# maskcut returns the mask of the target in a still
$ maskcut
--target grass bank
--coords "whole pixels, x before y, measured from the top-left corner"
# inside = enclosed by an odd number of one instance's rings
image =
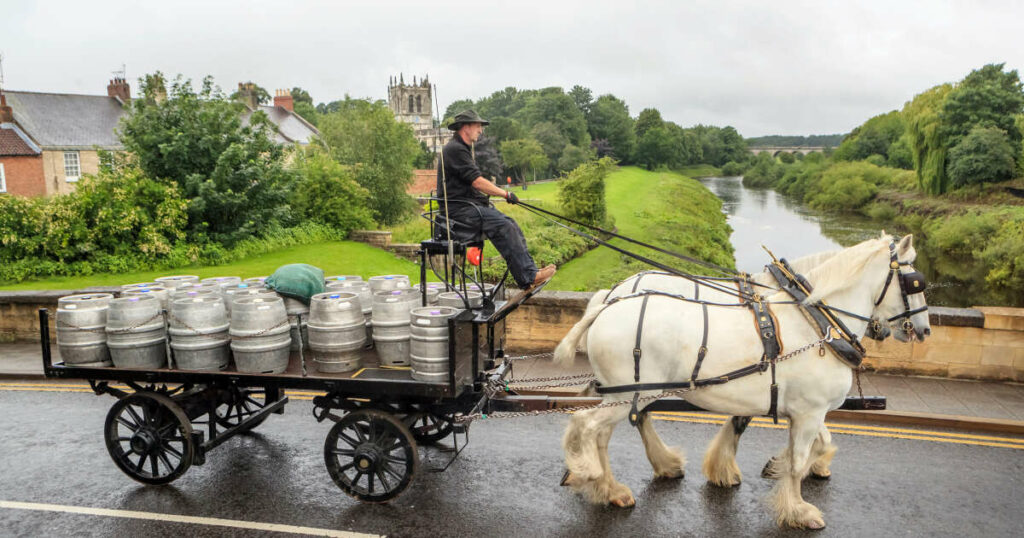
[[[731,231],[721,210],[721,201],[696,180],[675,172],[649,171],[634,167],[624,167],[611,174],[606,181],[606,196],[608,208],[620,234],[728,267],[734,267],[733,251],[729,238]],[[549,288],[565,290],[594,290],[608,287],[625,277],[650,267],[607,248],[596,248],[560,267]],[[640,252],[659,261],[699,274],[708,274],[702,267],[679,263],[675,258],[643,251],[620,240],[613,240],[612,244]]]
[[[172,274],[194,274],[203,278],[215,276],[239,276],[244,278],[269,275],[278,267],[291,263],[307,263],[321,268],[328,274],[359,274],[365,277],[383,274],[405,274],[417,281],[419,277],[419,270],[416,264],[365,244],[348,241],[332,241],[285,248],[222,265],[183,267],[170,270],[136,272],[116,274],[103,274],[75,277],[61,277],[23,282],[5,286],[0,286],[0,290],[79,289],[94,286],[110,286],[138,282],[151,281],[157,277]]]

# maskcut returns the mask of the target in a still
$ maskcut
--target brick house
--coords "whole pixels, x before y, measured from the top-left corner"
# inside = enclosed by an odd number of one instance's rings
[[[99,150],[124,150],[115,131],[120,120],[129,111],[130,87],[124,79],[117,78],[109,82],[106,96],[65,94],[3,90],[0,94],[0,193],[24,196],[48,196],[72,191],[77,181],[85,174],[94,174],[99,172]],[[308,144],[320,132],[294,111],[292,98],[288,92],[279,90],[272,105],[260,105],[253,101],[246,104],[248,108],[241,115],[245,125],[255,110],[263,111],[276,126],[275,141],[280,144]]]
[[[122,79],[113,79],[108,86],[106,96],[65,94],[4,90],[0,96],[0,191],[23,196],[52,195],[71,191],[82,175],[98,173],[99,165],[98,149],[117,150],[123,149],[114,131],[119,120],[127,111],[126,106],[130,98],[129,85]]]

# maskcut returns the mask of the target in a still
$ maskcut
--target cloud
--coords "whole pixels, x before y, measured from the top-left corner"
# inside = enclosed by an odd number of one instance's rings
[[[698,123],[736,126],[745,136],[845,132],[873,115],[899,107],[913,95],[933,85],[962,78],[969,70],[990,62],[1006,62],[1010,68],[1024,67],[1024,50],[1016,44],[1023,8],[1017,4],[966,2],[569,2],[283,2],[279,1],[142,3],[58,2],[18,2],[6,7],[0,26],[0,50],[4,51],[8,89],[103,94],[107,78],[124,62],[132,79],[159,69],[170,75],[180,73],[197,80],[210,73],[226,91],[249,79],[269,89],[302,86],[319,102],[351,96],[385,98],[388,77],[403,71],[408,77],[429,73],[437,86],[442,109],[455,99],[481,97],[503,87],[588,86],[597,94],[612,93],[626,100],[634,114],[646,107],[658,107],[666,118],[687,126]]]

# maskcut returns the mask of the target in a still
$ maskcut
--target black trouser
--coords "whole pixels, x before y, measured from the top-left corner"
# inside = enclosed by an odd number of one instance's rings
[[[450,217],[464,226],[457,226],[460,239],[465,239],[468,231],[471,236],[480,230],[486,238],[490,240],[505,260],[512,276],[521,289],[532,285],[538,269],[528,251],[523,232],[515,221],[491,206],[473,205],[453,202],[450,205]]]

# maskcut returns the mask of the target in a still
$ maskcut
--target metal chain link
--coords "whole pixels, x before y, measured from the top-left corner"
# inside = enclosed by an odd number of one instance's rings
[[[461,424],[471,422],[476,419],[503,418],[517,418],[530,417],[554,414],[570,414],[580,411],[592,409],[599,409],[633,404],[633,399],[619,401],[607,402],[596,404],[544,410],[516,412],[502,412],[489,414],[480,412],[466,415],[457,415],[453,418],[453,422]],[[775,363],[784,361],[818,346],[828,343],[833,339],[828,335],[776,358]],[[667,397],[681,395],[699,388],[693,386],[663,392],[659,394],[637,398],[637,404],[645,403]],[[493,382],[488,386],[486,398],[490,399],[498,392],[504,389],[508,386],[502,383]]]
[[[157,314],[132,326],[124,328],[119,328],[108,330],[104,327],[100,328],[89,328],[81,327],[65,321],[58,318],[56,321],[57,327],[63,327],[70,328],[85,332],[102,333],[116,333],[118,334],[130,332],[151,322],[161,317],[163,313],[159,312]]]

